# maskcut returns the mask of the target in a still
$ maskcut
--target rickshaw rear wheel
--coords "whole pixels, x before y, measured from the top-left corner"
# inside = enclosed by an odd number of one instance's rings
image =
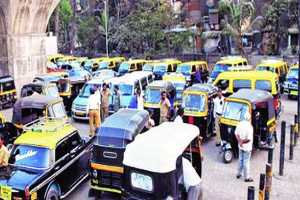
[[[226,163],[230,163],[232,161],[234,154],[233,156],[233,151],[229,149],[230,150],[225,150],[223,154],[223,162]]]

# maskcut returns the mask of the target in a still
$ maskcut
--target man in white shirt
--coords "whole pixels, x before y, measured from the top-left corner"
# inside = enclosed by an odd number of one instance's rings
[[[237,139],[238,143],[239,151],[239,162],[238,173],[236,177],[239,179],[242,175],[243,171],[244,173],[245,182],[253,182],[253,180],[250,176],[250,161],[253,142],[253,127],[251,123],[251,116],[249,112],[245,112],[244,119],[238,123],[235,131],[235,135]]]
[[[90,92],[91,94],[88,100],[88,106],[87,104],[89,115],[89,120],[90,132],[89,136],[92,137],[95,135],[95,130],[100,127],[100,103],[99,94],[95,93],[96,92],[95,88],[91,88]]]
[[[222,95],[222,92],[219,90],[217,94],[217,97],[213,100],[214,104],[214,111],[213,111],[215,122],[216,137],[216,146],[220,146],[221,142],[220,125],[220,119],[223,112],[224,98]]]

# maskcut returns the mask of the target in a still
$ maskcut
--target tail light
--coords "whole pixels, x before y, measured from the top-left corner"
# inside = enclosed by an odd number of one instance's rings
[[[190,124],[194,124],[194,117],[190,116],[188,116],[188,123]]]
[[[279,104],[280,106],[279,100],[278,96],[277,98],[276,96],[273,101],[273,105],[276,111],[279,110]]]
[[[30,200],[30,193],[29,188],[27,185],[25,188],[25,192],[24,190],[25,194],[25,200]]]

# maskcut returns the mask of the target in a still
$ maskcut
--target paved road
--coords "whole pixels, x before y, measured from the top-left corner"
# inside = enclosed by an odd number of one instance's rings
[[[259,175],[265,171],[265,166],[267,158],[267,153],[264,151],[254,151],[251,163],[251,172],[255,182],[249,184],[235,178],[237,165],[236,160],[229,164],[223,164],[220,156],[219,149],[214,146],[214,137],[213,139],[204,144],[203,147],[205,156],[203,166],[203,177],[202,177],[205,195],[205,199],[228,200],[237,200],[246,199],[247,195],[247,187],[252,184],[257,190],[259,183]],[[288,146],[289,144],[288,139],[289,133],[286,139],[286,151],[285,174],[282,178],[278,176],[279,157],[279,142],[276,146],[274,153],[274,165],[273,170],[274,174],[273,183],[273,188],[271,196],[271,200],[280,200],[285,199],[294,200],[298,200],[300,195],[300,173],[295,173],[299,171],[300,161],[300,144],[295,150],[294,162],[288,161]],[[283,113],[279,121],[284,120],[289,124],[293,122],[293,117],[296,113],[297,109],[296,101],[284,99],[283,102]],[[88,195],[89,185],[88,187],[88,181],[75,190],[66,200],[89,200]],[[79,129],[80,129],[82,134],[87,135],[88,133],[88,127],[87,123],[81,122],[77,122],[73,124]],[[108,194],[106,194],[103,199],[109,200],[110,199],[118,199]],[[11,114],[11,110],[6,110],[5,114],[8,118]],[[278,125],[278,138],[280,135],[280,128]]]

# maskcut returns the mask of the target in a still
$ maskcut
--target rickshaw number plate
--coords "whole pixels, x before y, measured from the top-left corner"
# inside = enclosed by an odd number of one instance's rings
[[[298,95],[298,91],[291,91],[291,95]]]
[[[1,186],[0,189],[0,198],[4,200],[11,200],[12,198],[12,188],[8,186]]]

